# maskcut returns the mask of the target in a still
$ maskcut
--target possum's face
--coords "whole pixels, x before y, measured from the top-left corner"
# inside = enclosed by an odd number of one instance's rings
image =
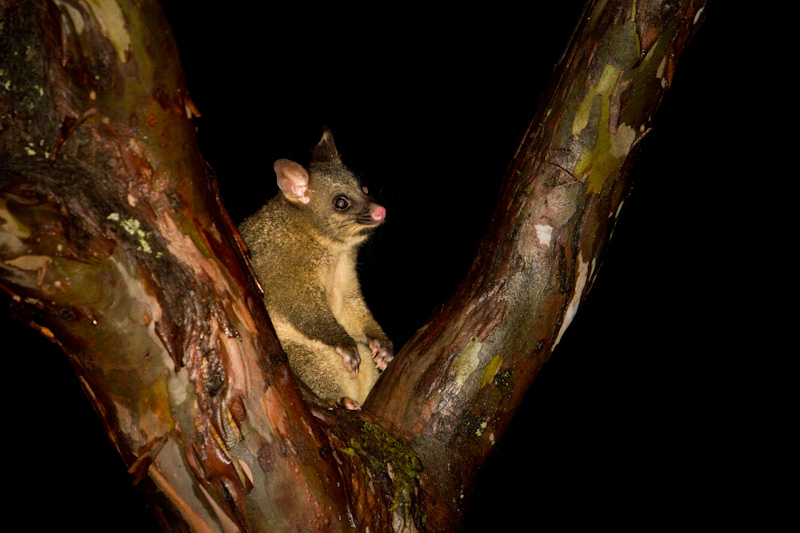
[[[366,187],[362,187],[355,176],[340,164],[311,164],[309,186],[312,198],[307,206],[314,219],[314,224],[322,234],[334,241],[355,245],[361,242],[378,226],[385,220],[386,214],[385,208],[376,203],[368,193]]]

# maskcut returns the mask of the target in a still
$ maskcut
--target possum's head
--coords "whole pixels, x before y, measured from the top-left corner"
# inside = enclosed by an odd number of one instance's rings
[[[361,242],[378,226],[386,219],[386,209],[375,202],[358,180],[341,162],[330,131],[326,128],[312,155],[312,160],[308,170],[297,163],[285,159],[277,160],[274,166],[278,184],[285,198],[304,212],[310,222],[319,233],[332,241],[354,246]]]

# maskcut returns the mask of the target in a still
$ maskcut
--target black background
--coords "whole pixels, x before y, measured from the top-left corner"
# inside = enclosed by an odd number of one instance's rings
[[[622,213],[596,284],[484,471],[467,515],[467,531],[545,528],[596,525],[629,528],[717,523],[721,515],[737,520],[750,512],[749,493],[738,484],[755,466],[736,457],[753,408],[748,387],[733,383],[726,367],[742,364],[760,332],[749,329],[738,305],[755,288],[728,280],[731,271],[745,279],[740,239],[752,218],[744,201],[730,196],[745,172],[746,139],[729,106],[738,99],[731,68],[748,44],[736,37],[727,12],[715,5],[681,62],[635,167],[634,190]],[[178,42],[190,93],[203,116],[196,122],[203,155],[216,170],[227,209],[238,223],[275,192],[272,162],[284,156],[305,163],[325,124],[332,130],[345,163],[361,177],[388,212],[387,223],[362,250],[360,268],[366,300],[396,345],[401,345],[445,299],[467,269],[491,215],[500,180],[579,14],[582,1],[536,3],[523,9],[496,3],[449,9],[404,4],[370,4],[357,9],[303,5],[288,11],[257,3],[205,8],[196,2],[164,2]],[[70,528],[85,531],[151,531],[154,527],[63,356],[22,326],[0,318],[3,335],[20,339],[23,347],[5,359],[11,387],[26,387],[6,402],[6,457],[12,457],[8,479],[17,489],[19,508],[40,531]]]

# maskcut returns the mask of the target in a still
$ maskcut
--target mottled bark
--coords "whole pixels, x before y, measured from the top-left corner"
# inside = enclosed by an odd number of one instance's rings
[[[192,119],[195,109],[185,89],[174,43],[157,3],[149,0],[88,3],[77,0],[3,2],[0,9],[0,287],[31,314],[33,325],[65,351],[135,482],[151,490],[165,531],[325,531],[450,530],[460,523],[462,502],[480,466],[504,431],[523,394],[560,339],[590,287],[630,183],[629,166],[675,70],[676,61],[701,18],[705,2],[589,2],[547,93],[508,169],[493,223],[473,267],[454,296],[400,351],[359,414],[329,409],[298,388],[272,331],[235,230],[221,206],[213,175],[197,149]]]
[[[589,2],[552,83],[509,167],[493,221],[473,266],[454,296],[404,347],[365,406],[381,424],[402,434],[419,454],[427,470],[419,482],[429,500],[422,498],[422,506],[430,521],[442,527],[452,521],[481,464],[506,427],[528,386],[558,343],[591,286],[605,246],[630,187],[630,168],[639,142],[648,133],[652,117],[672,79],[677,59],[702,16],[704,2],[663,3],[655,2]]]

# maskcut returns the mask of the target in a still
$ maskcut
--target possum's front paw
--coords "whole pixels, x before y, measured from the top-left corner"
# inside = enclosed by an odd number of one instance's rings
[[[344,367],[347,372],[356,375],[358,374],[360,362],[360,357],[356,345],[354,344],[351,346],[338,346],[335,348],[337,353],[342,357]]]
[[[372,354],[375,363],[379,370],[384,371],[389,362],[393,359],[393,344],[387,339],[382,340],[375,338],[368,337],[368,344]]]

